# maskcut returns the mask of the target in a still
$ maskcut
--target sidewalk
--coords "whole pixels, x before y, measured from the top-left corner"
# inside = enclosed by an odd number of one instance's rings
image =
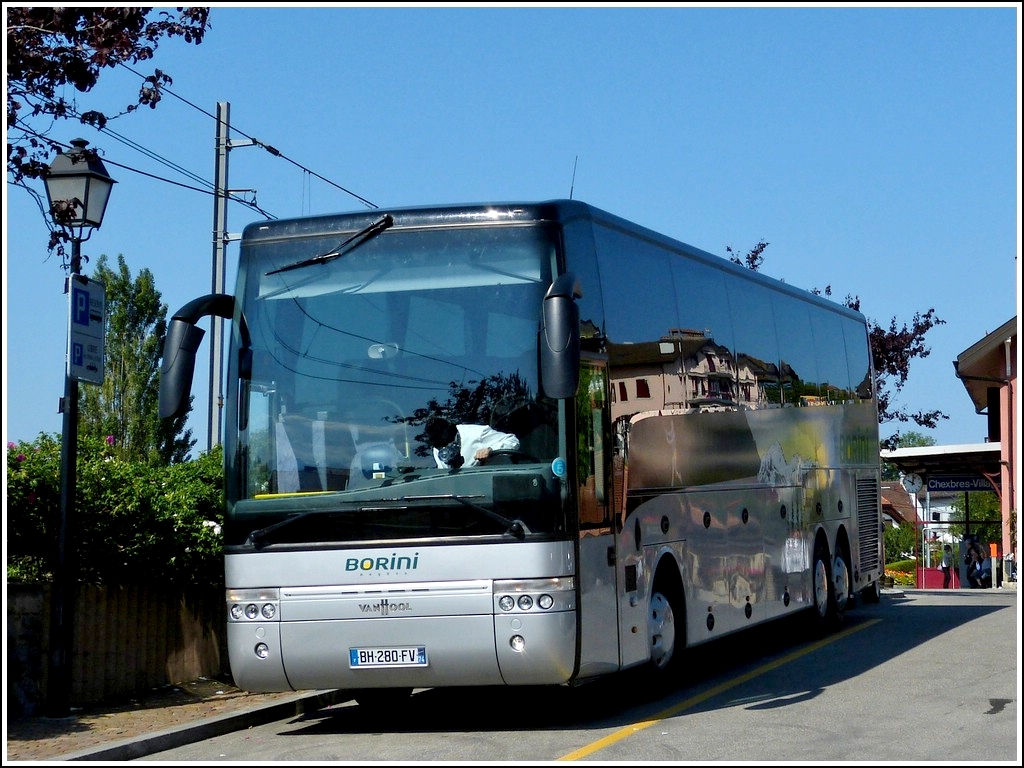
[[[202,678],[183,684],[156,689],[146,695],[119,703],[101,703],[77,710],[65,718],[32,717],[6,722],[5,764],[12,761],[120,761],[129,760],[217,735],[313,711],[347,700],[340,691],[314,691],[258,694],[245,692],[216,679]]]

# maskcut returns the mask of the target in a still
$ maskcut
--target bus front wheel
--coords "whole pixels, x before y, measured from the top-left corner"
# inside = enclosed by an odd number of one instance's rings
[[[684,616],[684,608],[679,590],[673,589],[673,583],[656,583],[650,599],[648,610],[647,625],[650,659],[646,666],[648,679],[656,688],[667,689],[675,686],[681,675],[683,651],[685,645]]]
[[[675,650],[676,637],[675,612],[670,599],[664,593],[656,592],[652,595],[648,619],[648,626],[650,641],[651,664],[658,670],[666,670],[671,666]]]

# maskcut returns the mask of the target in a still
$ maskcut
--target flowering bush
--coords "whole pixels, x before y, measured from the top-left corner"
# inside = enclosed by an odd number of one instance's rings
[[[205,454],[194,460],[169,466],[153,466],[120,458],[111,435],[104,439],[79,438],[73,513],[68,520],[66,562],[76,580],[87,583],[121,584],[154,583],[165,585],[218,585],[223,583],[220,527],[222,523],[223,475],[220,454]],[[57,531],[60,523],[60,436],[41,434],[35,442],[7,443],[7,581],[49,581],[55,568]]]
[[[915,572],[908,572],[886,569],[884,572],[885,576],[891,578],[894,584],[898,586],[907,586],[912,587],[916,586],[916,576]]]
[[[916,586],[916,576],[917,562],[912,559],[893,562],[885,565],[884,572],[885,576],[892,578],[895,585],[912,587]]]

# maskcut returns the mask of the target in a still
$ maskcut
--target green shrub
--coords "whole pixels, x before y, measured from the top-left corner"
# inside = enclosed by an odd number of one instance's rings
[[[223,471],[219,453],[201,455],[198,459],[168,466],[154,466],[121,458],[110,441],[79,438],[73,515],[68,519],[66,561],[74,579],[84,583],[121,585],[145,583],[165,585],[223,585],[221,525],[223,521]],[[35,582],[52,580],[56,559],[57,532],[60,521],[60,439],[56,436],[42,434],[33,442],[8,443],[7,465],[7,577],[10,582]]]
[[[908,559],[886,564],[885,570],[904,573],[912,573],[916,572],[917,564],[915,560]]]

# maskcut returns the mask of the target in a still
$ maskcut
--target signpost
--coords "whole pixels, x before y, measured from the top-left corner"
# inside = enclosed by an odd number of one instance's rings
[[[104,376],[105,300],[105,285],[77,274],[71,276],[69,295],[69,317],[67,375],[72,379],[102,385]]]
[[[927,480],[927,490],[931,492],[946,491],[962,492],[975,491],[995,491],[994,486],[990,481],[980,475],[958,475],[954,476],[929,476]]]

